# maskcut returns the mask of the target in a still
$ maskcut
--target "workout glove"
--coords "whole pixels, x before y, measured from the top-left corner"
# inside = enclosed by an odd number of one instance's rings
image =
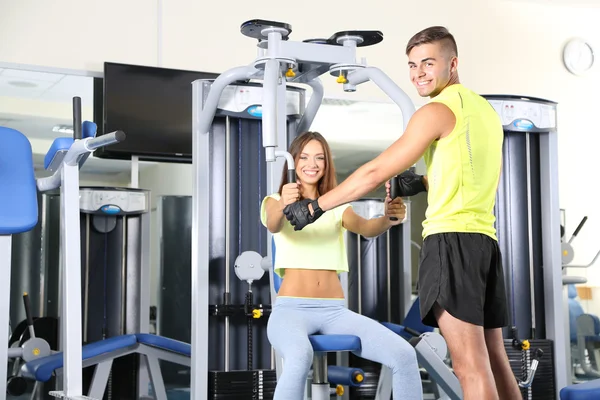
[[[423,181],[423,176],[417,174],[410,170],[407,170],[398,176],[398,182],[399,188],[398,192],[400,197],[408,197],[413,196],[419,193],[426,191],[425,185]]]
[[[316,200],[304,199],[288,205],[284,208],[283,212],[288,221],[294,226],[294,230],[298,231],[302,229],[307,225],[317,220],[324,212],[319,208]],[[311,216],[308,205],[313,203],[313,210],[316,212]]]

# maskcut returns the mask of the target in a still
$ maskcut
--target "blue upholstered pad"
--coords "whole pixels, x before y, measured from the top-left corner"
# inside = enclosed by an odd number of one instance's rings
[[[50,148],[45,157],[44,162],[44,168],[47,169],[58,151],[64,150],[68,150],[74,142],[74,138],[56,138],[53,142]]]
[[[49,380],[55,370],[63,367],[63,353],[59,352],[52,355],[31,361],[25,364],[22,368],[23,377],[34,379],[38,381],[45,382]],[[137,344],[137,339],[135,335],[124,335],[114,337],[88,344],[82,347],[82,359],[85,360],[131,346]]]
[[[137,340],[140,344],[155,347],[160,349],[169,351],[191,357],[191,345],[180,341],[156,335],[150,334],[136,334]]]
[[[595,380],[589,381],[584,383],[571,385],[564,388],[560,390],[560,400],[595,400],[600,399],[600,378]]]
[[[94,122],[88,121],[84,121],[82,125],[82,138],[91,138],[95,137],[97,130],[97,126]]]
[[[189,344],[172,339],[150,334],[134,334],[114,337],[85,345],[82,349],[83,361],[97,356],[104,355],[110,356],[110,353],[119,350],[132,346],[138,343],[169,351],[191,357],[191,346]],[[22,367],[23,376],[29,378],[44,382],[48,381],[55,370],[63,367],[63,353],[61,352],[29,362]]]
[[[37,193],[31,145],[27,138],[21,133],[13,129],[0,127],[0,235],[9,235],[29,231],[37,224],[38,216]]]
[[[414,336],[409,333],[405,331],[405,326],[416,331],[421,334],[427,332],[432,332],[434,328],[423,324],[420,317],[419,302],[419,297],[413,303],[408,313],[404,320],[402,325],[395,324],[387,322],[382,322],[383,325],[397,334],[403,337],[404,339],[409,340]]]
[[[337,385],[351,386],[353,387],[360,386],[365,381],[357,382],[355,377],[360,374],[364,377],[364,371],[359,368],[338,366],[334,365],[328,365],[328,382]]]
[[[361,343],[359,337],[352,335],[310,335],[309,339],[312,345],[314,351],[319,352],[355,351],[359,351],[361,348]]]

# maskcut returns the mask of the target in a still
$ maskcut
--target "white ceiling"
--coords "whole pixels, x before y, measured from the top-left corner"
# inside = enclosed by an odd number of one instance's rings
[[[93,102],[93,87],[92,78],[85,76],[68,75],[57,73],[31,71],[19,69],[9,69],[5,68],[0,70],[0,95],[10,97],[30,99],[34,99],[47,102],[67,103],[72,104],[72,97],[79,96],[82,100],[82,105],[92,106]]]
[[[0,68],[0,126],[6,126],[20,131],[44,148],[34,148],[34,152],[38,153],[34,158],[38,172],[43,174],[43,159],[44,153],[54,138],[69,135],[51,131],[55,125],[72,125],[72,100],[75,95],[81,98],[84,114],[83,119],[93,119],[93,79],[89,76],[52,72],[40,72],[21,69],[17,68]],[[328,140],[334,154],[337,171],[341,174],[346,174],[375,157],[395,140],[402,131],[402,118],[396,104],[354,102],[325,99],[311,128],[321,132]],[[131,165],[130,161],[107,160],[90,157],[82,169],[82,174],[97,175],[130,174]],[[141,162],[140,168],[154,164]]]

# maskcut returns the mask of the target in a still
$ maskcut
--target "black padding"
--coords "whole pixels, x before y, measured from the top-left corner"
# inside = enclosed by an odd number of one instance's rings
[[[287,30],[287,34],[282,34],[282,39],[287,41],[289,35],[292,31],[292,28],[290,24],[274,21],[270,21],[258,19],[254,19],[245,22],[241,25],[240,30],[243,35],[260,40],[267,40],[269,37],[262,34],[262,30],[268,28],[281,28]]]
[[[362,43],[357,43],[357,47],[364,47],[373,45],[379,43],[383,40],[383,33],[379,31],[362,31],[359,30],[355,31],[343,31],[335,33],[332,37],[328,39],[329,44],[340,45],[337,41],[339,37],[348,36],[358,36],[363,39]]]

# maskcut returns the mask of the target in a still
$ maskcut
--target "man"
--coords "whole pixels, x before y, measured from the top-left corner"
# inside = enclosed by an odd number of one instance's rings
[[[497,242],[493,211],[501,169],[503,131],[499,116],[486,100],[460,84],[458,73],[458,53],[454,38],[445,28],[436,26],[425,29],[412,37],[406,47],[411,79],[421,97],[430,97],[431,101],[413,115],[403,135],[379,156],[361,167],[335,189],[314,200],[307,199],[287,206],[284,212],[297,231],[315,220],[323,213],[341,204],[357,200],[415,163],[423,156],[427,166],[427,178],[415,179],[412,173],[404,174],[404,195],[411,195],[426,189],[428,193],[428,206],[423,227],[424,244],[421,253],[419,276],[419,291],[422,319],[425,324],[439,327],[448,344],[455,372],[461,384],[465,400],[522,399],[516,379],[510,368],[504,346],[501,328],[508,324],[506,298],[500,252]]]

